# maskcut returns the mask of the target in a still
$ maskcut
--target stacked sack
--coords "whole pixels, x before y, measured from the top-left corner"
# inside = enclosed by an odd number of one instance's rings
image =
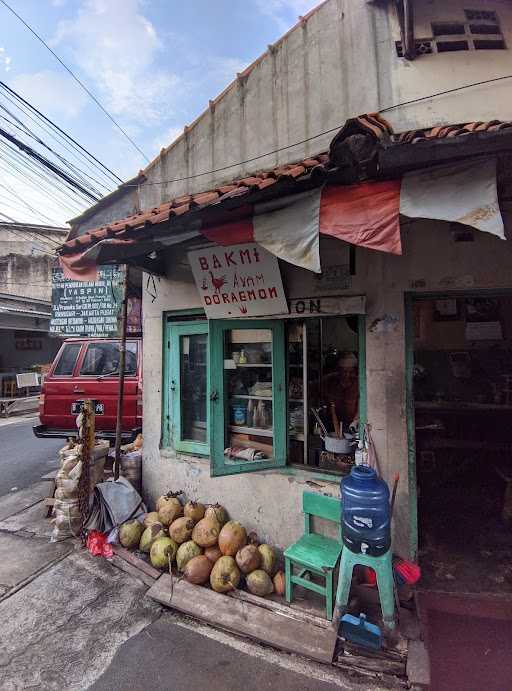
[[[56,485],[54,511],[54,527],[51,538],[52,542],[65,539],[69,537],[78,535],[80,528],[80,516],[78,496],[79,481],[82,471],[82,462],[81,458],[82,446],[71,441],[59,451],[60,467],[55,480]]]

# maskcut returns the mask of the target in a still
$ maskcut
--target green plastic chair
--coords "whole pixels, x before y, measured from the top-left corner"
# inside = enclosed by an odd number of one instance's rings
[[[292,601],[294,584],[298,585],[324,596],[326,601],[326,618],[331,620],[333,612],[333,588],[334,572],[342,550],[341,531],[341,501],[336,498],[309,492],[303,492],[303,510],[305,518],[305,533],[298,542],[288,547],[284,552],[285,562],[285,595],[287,603]],[[312,515],[338,524],[338,540],[327,537],[311,531],[311,519]],[[325,578],[325,586],[312,582],[304,577],[308,574],[316,574]],[[294,575],[294,566],[299,567],[299,572]]]

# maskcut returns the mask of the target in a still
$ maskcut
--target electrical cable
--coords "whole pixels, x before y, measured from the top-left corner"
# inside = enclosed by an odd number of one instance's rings
[[[37,194],[42,194],[42,189],[46,190],[44,197],[44,204],[50,202],[54,209],[62,212],[62,209],[66,209],[66,215],[69,213],[67,210],[72,210],[76,208],[83,209],[85,204],[78,205],[78,202],[71,203],[67,201],[60,201],[58,196],[63,194],[58,186],[54,188],[48,186],[52,181],[47,182],[46,178],[41,178],[43,183],[40,183],[32,177],[32,173],[19,168],[16,164],[11,161],[4,158],[0,155],[0,167],[5,173],[24,185],[33,183],[38,187],[33,191]]]
[[[231,168],[246,164],[298,146],[328,134],[339,131],[345,123],[342,124],[302,140],[244,160],[215,169],[187,176],[169,180],[151,181],[144,182],[144,186],[152,185],[167,184],[189,180],[227,170]],[[469,88],[512,78],[512,75],[505,75],[500,77],[484,80],[442,91],[434,93],[430,95],[421,97],[389,106],[378,111],[380,113],[388,112],[397,108],[463,90]],[[125,183],[124,187],[139,187],[138,184]]]
[[[6,190],[26,207],[30,211],[44,220],[53,224],[56,219],[52,219],[44,214],[35,209],[25,200],[16,193],[5,181],[0,182],[0,187]]]
[[[100,102],[97,98],[62,60],[43,39],[5,0],[0,1],[43,45],[55,58],[61,65],[89,96],[116,127],[149,164],[150,160],[147,156],[127,133],[110,114]]]
[[[117,175],[73,138],[31,104],[9,87],[4,82],[0,81],[0,89],[3,89],[3,96],[7,100],[27,117],[56,141],[59,141],[58,137],[62,140],[61,144],[70,152],[74,150],[69,148],[69,144],[74,147],[75,151],[74,156],[80,155],[88,165],[93,165],[112,185],[112,182],[116,185],[123,182]]]
[[[99,201],[99,197],[92,194],[58,166],[54,164],[48,159],[40,154],[33,148],[25,144],[16,137],[10,134],[2,128],[0,128],[0,136],[14,144],[17,147],[26,154],[41,163],[68,182],[68,183],[81,191],[85,196],[89,197],[91,201],[95,202]]]
[[[0,118],[23,133],[26,136],[32,139],[49,151],[65,165],[77,174],[78,177],[82,184],[87,185],[91,191],[101,196],[103,195],[105,190],[109,192],[110,190],[105,184],[86,173],[73,163],[54,150],[34,133],[21,123],[21,125],[16,124],[4,116],[0,115]],[[103,187],[104,192],[96,188],[86,179],[89,178],[95,182],[99,186]],[[10,111],[0,104],[0,109],[1,109],[8,113],[17,120],[21,122],[17,117],[10,113]]]
[[[44,203],[48,204],[49,200],[56,210],[67,209],[74,213],[76,208],[80,209],[84,209],[84,202],[80,200],[81,203],[68,196],[72,201],[62,200],[60,199],[66,192],[46,178],[29,168],[24,170],[10,160],[1,155],[2,150],[0,146],[0,168],[9,175],[26,186],[28,180],[29,186],[35,186],[35,194],[42,194],[42,188],[47,191],[44,196]],[[40,183],[34,179],[33,174],[42,179]]]
[[[76,207],[83,208],[84,201],[75,189],[69,187],[65,182],[43,167],[37,165],[37,162],[28,159],[24,159],[20,152],[8,143],[0,140],[0,149],[9,159],[2,159],[23,175],[27,175],[30,179],[32,175],[28,175],[28,171],[37,176],[47,184],[51,184],[50,192],[54,193],[58,192],[69,200],[64,204],[70,208]],[[24,166],[26,170],[20,170],[16,164]],[[35,181],[37,185],[41,184]]]

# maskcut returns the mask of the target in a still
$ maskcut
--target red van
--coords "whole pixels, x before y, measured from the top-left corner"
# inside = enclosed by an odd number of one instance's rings
[[[76,417],[79,412],[81,401],[91,398],[95,403],[95,427],[103,438],[115,439],[119,365],[119,340],[111,339],[72,338],[64,341],[42,386],[39,407],[40,424],[33,426],[35,436],[45,438],[65,438],[76,433]],[[122,426],[123,444],[132,441],[142,430],[142,338],[128,338],[126,346],[125,381]]]

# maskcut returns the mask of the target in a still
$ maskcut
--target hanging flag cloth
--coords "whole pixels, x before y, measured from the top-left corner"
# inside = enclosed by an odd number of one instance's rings
[[[492,234],[505,240],[504,227],[498,201],[496,171],[497,163],[495,157],[485,159],[473,159],[470,163],[465,162],[428,168],[406,174],[402,181],[400,197],[400,213],[411,218],[422,218],[442,220],[461,223]]]
[[[320,273],[319,233],[332,236],[353,244],[396,254],[401,254],[399,215],[400,180],[366,183],[349,186],[333,185],[255,205],[252,216],[239,221],[202,229],[202,234],[212,241],[224,246],[252,242],[256,242],[279,258],[300,267]]]

